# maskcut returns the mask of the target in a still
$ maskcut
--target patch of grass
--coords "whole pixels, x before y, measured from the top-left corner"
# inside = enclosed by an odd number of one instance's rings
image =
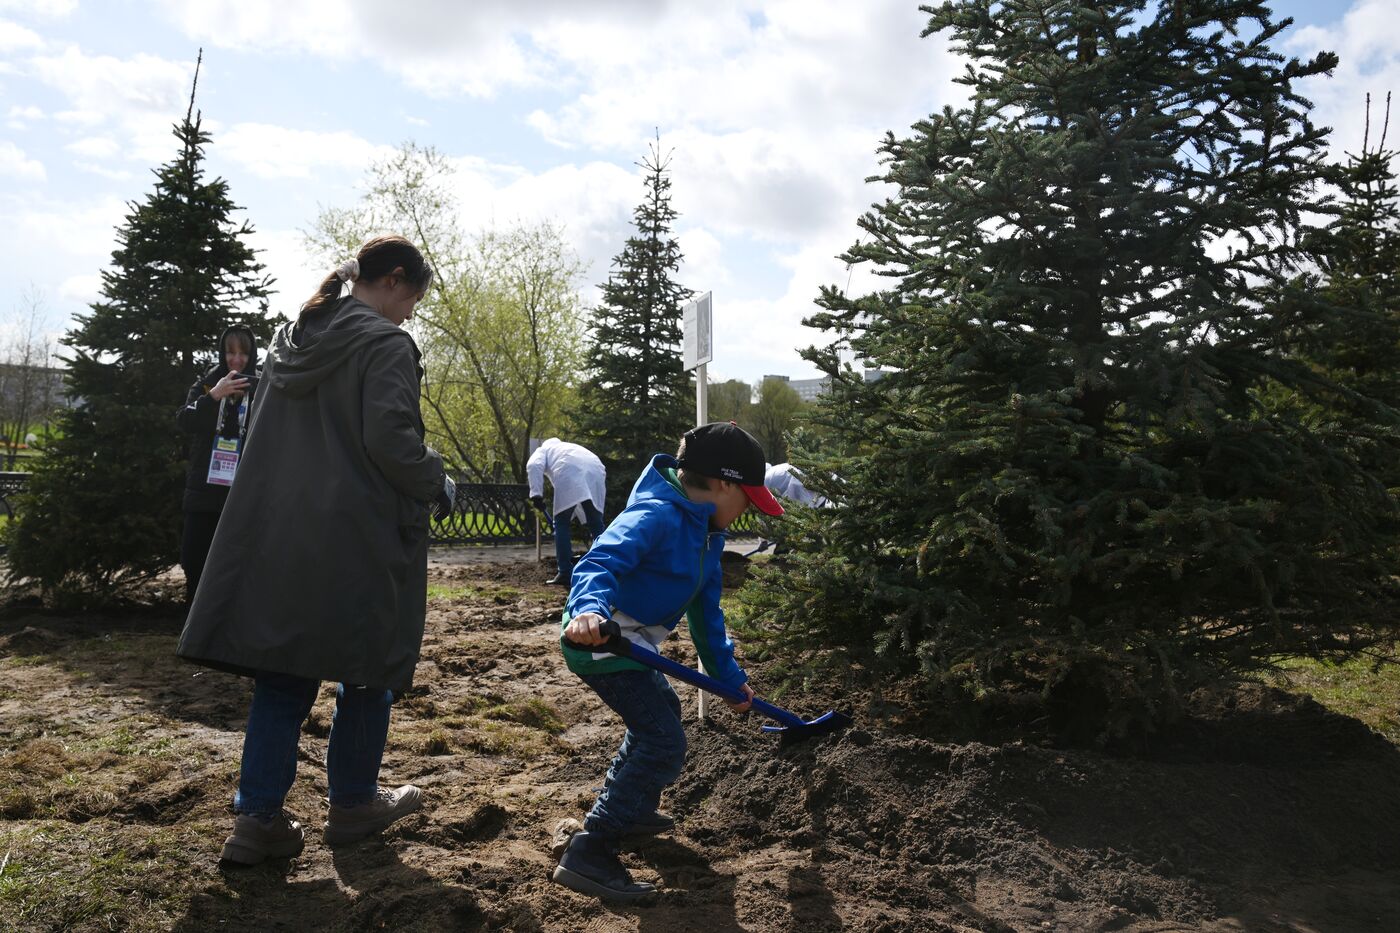
[[[556,736],[566,730],[568,726],[552,706],[540,698],[529,698],[522,700],[515,700],[486,709],[483,714],[487,719],[512,722]]]
[[[1379,662],[1365,658],[1355,658],[1339,663],[1306,659],[1291,659],[1281,662],[1278,671],[1270,676],[1274,685],[1293,692],[1309,694],[1318,702],[1335,712],[1360,720],[1395,744],[1400,745],[1400,664]]]
[[[556,748],[557,744],[553,737],[531,728],[525,727],[513,722],[487,720],[479,721],[466,737],[466,747],[478,752],[499,755],[514,755],[524,758],[533,758]]]
[[[76,827],[61,823],[40,823],[0,830],[0,859],[5,862],[0,874],[0,915],[7,919],[7,929],[121,929],[137,926],[155,926],[152,913],[175,914],[182,911],[189,866],[184,864],[186,845],[171,832],[159,829],[143,836],[110,832],[91,825]]]
[[[424,740],[421,747],[423,754],[430,755],[445,755],[450,754],[454,751],[453,742],[447,732],[442,729],[434,729]]]
[[[480,591],[473,587],[467,586],[458,586],[438,584],[428,584],[427,589],[427,596],[429,600],[438,599],[453,601],[471,599],[478,595]]]

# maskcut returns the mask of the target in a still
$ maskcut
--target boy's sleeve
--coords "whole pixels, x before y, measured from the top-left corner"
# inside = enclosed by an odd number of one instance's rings
[[[747,682],[748,676],[738,665],[734,657],[734,643],[728,636],[720,603],[723,581],[718,566],[706,582],[702,591],[687,609],[687,624],[698,655],[708,675],[732,687],[737,687]]]
[[[637,568],[666,517],[658,510],[671,507],[664,504],[643,504],[624,510],[594,542],[588,552],[574,564],[571,589],[566,605],[567,616],[571,619],[584,612],[593,612],[610,619],[619,579]]]

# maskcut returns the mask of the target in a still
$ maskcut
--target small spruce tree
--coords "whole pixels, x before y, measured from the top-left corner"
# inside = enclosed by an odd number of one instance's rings
[[[69,393],[80,402],[58,418],[57,439],[47,445],[32,474],[16,520],[8,528],[10,575],[39,581],[46,590],[105,592],[166,570],[178,560],[186,439],[176,429],[174,416],[196,374],[214,360],[219,333],[230,324],[246,324],[267,341],[272,326],[265,313],[270,280],[245,240],[253,228],[232,218],[235,208],[223,179],[206,180],[202,163],[210,137],[202,128],[192,89],[189,111],[173,130],[180,146],[177,158],[156,170],[155,190],[141,203],[133,203],[118,234],[111,269],[103,272],[102,296],[61,341],[74,352],[68,364]]]
[[[1306,358],[1320,368],[1330,380],[1370,402],[1377,402],[1400,412],[1400,194],[1391,165],[1396,151],[1386,149],[1389,109],[1375,149],[1370,146],[1369,95],[1367,129],[1360,155],[1349,155],[1332,169],[1332,179],[1340,194],[1339,212],[1330,225],[1313,233],[1305,242],[1321,272],[1322,296],[1341,311],[1318,330],[1305,349]]]
[[[602,285],[602,301],[591,313],[586,381],[581,385],[573,419],[581,442],[594,451],[607,466],[607,508],[610,515],[621,509],[640,469],[653,453],[674,451],[681,434],[693,425],[693,381],[681,361],[681,306],[693,293],[675,280],[683,257],[671,229],[678,215],[670,203],[669,159],[654,145],[640,166],[645,172],[646,197],[634,212],[635,233],[614,260],[608,281]]]
[[[1296,287],[1305,211],[1319,209],[1325,131],[1312,125],[1294,83],[1334,67],[1334,54],[1288,60],[1270,47],[1282,29],[1263,2],[1228,0],[959,0],[928,8],[928,34],[949,30],[968,63],[969,106],[937,113],[882,146],[894,195],[860,220],[866,239],[844,258],[873,265],[892,285],[862,299],[824,288],[811,324],[838,337],[834,347],[805,354],[833,379],[817,414],[835,454],[795,454],[811,485],[838,507],[793,514],[794,567],[764,574],[744,592],[749,621],[786,652],[838,648],[889,670],[921,673],[932,692],[974,711],[1025,703],[1076,738],[1108,735],[1174,707],[1182,689],[1207,677],[1264,665],[1278,655],[1359,650],[1393,617],[1393,550],[1379,525],[1391,502],[1352,450],[1270,410],[1260,398],[1266,386],[1314,386],[1317,374],[1298,360],[1299,343],[1333,320],[1330,304]],[[836,357],[845,347],[888,373],[869,384]]]

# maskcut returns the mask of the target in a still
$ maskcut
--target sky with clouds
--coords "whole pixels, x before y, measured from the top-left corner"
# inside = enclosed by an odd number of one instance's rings
[[[963,67],[938,37],[918,38],[926,18],[910,0],[595,0],[397,0],[0,0],[0,320],[38,293],[57,331],[94,299],[127,203],[150,191],[150,169],[175,155],[170,127],[185,111],[197,49],[205,48],[197,103],[213,136],[208,169],[228,179],[279,290],[273,307],[288,314],[324,275],[303,253],[302,234],[322,207],[354,203],[369,163],[405,140],[435,146],[453,159],[465,229],[552,218],[589,268],[579,287],[590,302],[629,231],[631,213],[644,192],[636,163],[657,131],[672,160],[673,198],[684,253],[683,284],[715,294],[715,357],[710,376],[754,380],[765,374],[815,375],[797,351],[821,337],[801,325],[821,284],[863,286],[836,257],[858,234],[854,221],[883,191],[863,180],[877,171],[877,142],[962,96],[952,79]],[[1360,147],[1364,95],[1400,90],[1400,0],[1276,0],[1275,13],[1296,18],[1283,50],[1303,57],[1328,48],[1342,55],[1338,71],[1306,88],[1339,153]]]

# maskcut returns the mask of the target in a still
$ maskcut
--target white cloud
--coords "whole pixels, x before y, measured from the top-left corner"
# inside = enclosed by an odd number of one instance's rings
[[[255,230],[246,243],[259,252],[258,259],[266,267],[265,272],[273,277],[275,294],[270,300],[269,311],[294,317],[301,302],[311,294],[329,271],[320,270],[306,251],[302,233],[296,230]]]
[[[116,155],[121,149],[118,143],[110,137],[104,136],[93,136],[80,139],[66,145],[65,149],[77,155],[92,159],[106,159]]]
[[[0,177],[12,177],[22,181],[43,182],[46,178],[45,168],[42,163],[27,156],[24,151],[11,142],[0,140]]]
[[[677,237],[683,257],[684,267],[684,284],[699,291],[713,290],[728,285],[732,278],[724,262],[724,245],[720,239],[702,226],[682,230]]]
[[[88,55],[76,46],[70,45],[57,55],[34,56],[30,62],[34,76],[65,94],[75,110],[96,113],[157,113],[168,119],[183,113],[188,100],[194,63],[173,61],[144,53],[125,59],[100,55]]]
[[[0,11],[16,11],[33,15],[52,18],[67,16],[77,8],[77,0],[0,0]]]
[[[1397,92],[1388,147],[1400,150],[1400,21],[1395,0],[1357,0],[1338,23],[1328,27],[1309,26],[1300,29],[1287,43],[1287,51],[1302,58],[1310,58],[1321,50],[1336,51],[1341,62],[1331,77],[1316,77],[1303,83],[1303,91],[1316,105],[1312,117],[1316,124],[1333,127],[1331,146],[1335,158],[1347,152],[1359,153],[1365,136],[1366,114],[1365,97],[1371,95],[1371,147],[1376,147],[1384,118],[1386,94]]]
[[[54,120],[60,124],[83,127],[91,127],[99,125],[107,120],[107,115],[100,111],[88,110],[70,110],[62,110],[54,114]]]
[[[61,283],[58,293],[60,298],[80,304],[86,305],[98,300],[101,296],[102,280],[100,274],[80,274],[70,276]]]
[[[42,48],[44,44],[43,39],[35,32],[12,22],[0,20],[0,54],[7,53],[24,52]]]
[[[222,132],[218,140],[219,155],[240,165],[256,176],[265,179],[290,178],[310,178],[324,169],[340,170],[358,176],[366,172],[373,160],[392,154],[392,147],[373,144],[354,134],[345,131],[318,132],[257,123],[239,123]]]
[[[20,106],[16,105],[11,107],[7,115],[6,124],[10,129],[21,131],[29,128],[32,122],[44,119],[44,112],[36,106]]]
[[[115,181],[128,181],[134,177],[130,171],[119,169],[114,169],[104,165],[83,161],[75,161],[74,166],[82,171]]]

